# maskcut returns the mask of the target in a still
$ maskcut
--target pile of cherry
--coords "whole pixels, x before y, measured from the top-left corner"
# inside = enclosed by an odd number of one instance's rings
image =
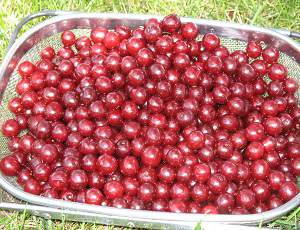
[[[300,110],[295,93],[298,89],[298,83],[288,75],[286,67],[278,63],[279,51],[271,45],[263,49],[259,41],[250,41],[245,49],[232,52],[220,44],[220,39],[212,33],[205,34],[201,41],[197,40],[199,29],[193,22],[182,23],[177,15],[168,15],[161,22],[152,18],[143,26],[132,30],[126,26],[117,26],[113,31],[100,27],[93,29],[89,36],[76,37],[72,31],[64,31],[61,36],[62,47],[56,53],[51,46],[40,51],[40,60],[34,64],[26,60],[17,67],[21,79],[16,85],[16,91],[20,96],[10,99],[8,109],[15,114],[15,118],[6,120],[2,126],[2,134],[9,138],[8,147],[12,153],[1,160],[0,169],[4,175],[17,177],[17,182],[29,193],[58,199],[123,208],[178,212],[205,213],[227,213],[238,214],[257,213],[278,207],[298,194],[296,180],[300,173]],[[19,136],[22,130],[27,130],[26,134]],[[267,76],[269,81],[263,80]]]

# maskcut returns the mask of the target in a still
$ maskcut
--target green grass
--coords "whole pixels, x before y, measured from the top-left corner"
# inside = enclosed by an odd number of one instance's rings
[[[233,0],[229,1],[225,0],[211,0],[128,0],[126,1],[118,0],[37,0],[2,0],[0,3],[0,62],[5,54],[11,33],[20,19],[27,15],[44,9],[73,10],[88,12],[118,12],[133,13],[156,14],[165,15],[171,13],[176,13],[182,16],[200,18],[223,20],[274,28],[283,28],[295,31],[300,31],[300,0]],[[9,213],[2,211],[0,214],[0,228],[7,229],[107,229],[111,229],[114,227],[105,228],[99,225],[82,223],[46,220],[26,213],[16,213],[18,212]],[[287,215],[274,221],[266,226],[284,229],[295,229],[299,227],[300,211],[300,207]],[[41,19],[31,22],[23,28],[22,33],[39,21]]]

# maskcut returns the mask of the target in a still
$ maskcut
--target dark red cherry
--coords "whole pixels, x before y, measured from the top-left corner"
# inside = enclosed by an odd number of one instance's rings
[[[25,182],[24,187],[24,191],[35,195],[39,195],[42,191],[42,189],[40,183],[36,180],[32,178],[30,179],[29,179]]]
[[[64,46],[68,46],[66,47],[74,45],[76,40],[74,33],[71,31],[64,31],[61,35],[61,40]]]
[[[279,194],[281,198],[285,201],[288,201],[295,197],[299,192],[299,190],[297,186],[294,182],[286,182],[282,184],[279,190]]]
[[[202,40],[202,43],[206,50],[210,51],[216,49],[218,46],[219,48],[220,43],[220,39],[215,34],[211,33],[206,33],[208,34],[205,34]]]
[[[190,22],[183,24],[181,27],[181,33],[183,37],[184,38],[190,40],[195,39],[197,37],[198,33],[198,28],[196,24],[191,22]]]
[[[236,200],[237,202],[237,204],[246,209],[250,209],[253,208],[256,202],[255,195],[250,189],[242,189],[242,190],[238,192]]]
[[[88,179],[87,175],[84,170],[78,169],[74,170],[70,173],[69,184],[70,182],[70,187],[75,190],[80,190],[84,188],[85,188],[88,183]]]
[[[251,170],[252,170],[252,174],[255,179],[264,179],[269,176],[270,170],[269,164],[264,160],[257,160],[253,162]]]
[[[161,23],[162,25],[163,30],[170,33],[174,33],[174,32],[178,31],[181,25],[181,23],[180,19],[177,15],[173,14],[169,15],[165,17],[164,18]]]
[[[275,47],[269,46],[262,51],[262,56],[265,62],[266,61],[268,63],[272,63],[277,62],[277,61],[279,57],[279,52]]]
[[[11,176],[16,176],[19,172],[21,166],[20,165],[20,164],[16,158],[10,155],[8,155],[1,159],[0,164],[0,169],[4,175]]]
[[[252,58],[256,58],[260,56],[262,51],[262,47],[261,46],[258,42],[254,41],[249,41],[251,42],[248,42],[246,50],[247,55]]]

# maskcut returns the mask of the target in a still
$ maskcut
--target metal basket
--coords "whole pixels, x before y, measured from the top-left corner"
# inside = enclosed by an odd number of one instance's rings
[[[13,178],[0,175],[0,184],[3,189],[17,198],[30,204],[22,204],[0,203],[0,208],[23,210],[24,208],[36,214],[48,218],[61,218],[62,213],[68,219],[72,220],[93,222],[105,224],[134,227],[168,229],[193,229],[200,222],[213,222],[237,224],[255,224],[263,222],[267,222],[288,212],[300,204],[300,194],[280,207],[260,214],[238,215],[220,215],[186,214],[159,212],[140,210],[121,209],[77,203],[43,197],[30,194],[23,191]],[[105,13],[89,13],[54,11],[44,11],[28,17],[18,25],[12,36],[10,47],[3,61],[0,71],[0,96],[1,100],[0,113],[0,125],[8,118],[14,116],[7,109],[8,100],[16,95],[15,86],[20,77],[17,73],[16,68],[20,60],[28,60],[35,62],[39,59],[39,51],[50,45],[57,50],[61,45],[59,37],[61,32],[67,30],[73,30],[77,36],[89,33],[90,29],[99,26],[110,28],[123,24],[133,28],[144,24],[147,19],[154,17],[163,19],[159,16]],[[280,50],[280,57],[279,62],[288,67],[289,75],[299,81],[300,75],[300,45],[287,36],[290,35],[299,36],[288,31],[280,30],[276,31],[252,26],[217,21],[182,18],[183,22],[192,21],[199,26],[201,35],[211,31],[221,37],[222,44],[231,51],[245,48],[246,42],[253,39],[263,41],[265,45],[272,44]],[[40,16],[55,16],[46,20],[29,30],[16,41],[17,34],[23,25],[31,19]],[[0,136],[1,157],[9,153],[6,145],[8,140],[4,137]],[[300,95],[300,91],[298,90],[298,98]]]

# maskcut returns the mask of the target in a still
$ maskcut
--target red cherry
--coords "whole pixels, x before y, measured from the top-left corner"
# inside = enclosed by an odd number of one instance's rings
[[[285,201],[288,201],[295,197],[299,192],[299,190],[297,186],[294,182],[286,182],[282,184],[279,190],[279,194],[281,198]]]
[[[218,212],[217,207],[216,207],[213,205],[207,204],[209,205],[204,206],[201,213],[206,214],[218,214]]]
[[[23,61],[25,62],[20,63],[18,67],[18,72],[22,78],[30,77],[32,75],[36,68],[35,65],[28,61]]]
[[[37,180],[33,179],[29,179],[25,182],[24,187],[24,191],[35,195],[39,195],[40,194],[42,190],[41,186]]]
[[[207,35],[206,33],[202,40],[202,43],[205,48],[206,49],[210,51],[216,49],[220,44],[220,40],[216,35],[211,33],[207,33]]]
[[[16,158],[12,156],[8,155],[1,159],[0,164],[0,168],[3,173],[4,174],[8,176],[16,176],[18,173],[20,169],[20,164]]]
[[[2,125],[1,130],[3,135],[7,137],[14,137],[18,135],[20,131],[20,129],[19,125],[17,121],[13,119],[9,119],[5,121]]]
[[[258,42],[253,41],[249,41],[251,42],[248,42],[246,50],[248,56],[252,58],[256,58],[260,56],[262,51],[262,47],[261,46]]]
[[[99,190],[95,188],[91,188],[87,190],[86,189],[85,196],[85,202],[88,204],[100,205],[104,198],[100,190]]]
[[[250,209],[253,208],[256,202],[255,195],[251,190],[247,189],[242,189],[242,190],[238,192],[236,200],[237,200],[237,204],[246,209]]]
[[[263,59],[268,63],[273,63],[277,61],[279,57],[279,52],[275,47],[269,46],[263,50],[262,55]]]
[[[61,36],[61,40],[65,47],[66,45],[67,47],[70,46],[74,45],[76,40],[74,33],[70,31],[64,31]]]
[[[181,23],[180,18],[176,15],[174,14],[173,14],[166,16],[162,21],[162,26],[163,30],[165,30],[166,32],[173,33],[180,29]]]

